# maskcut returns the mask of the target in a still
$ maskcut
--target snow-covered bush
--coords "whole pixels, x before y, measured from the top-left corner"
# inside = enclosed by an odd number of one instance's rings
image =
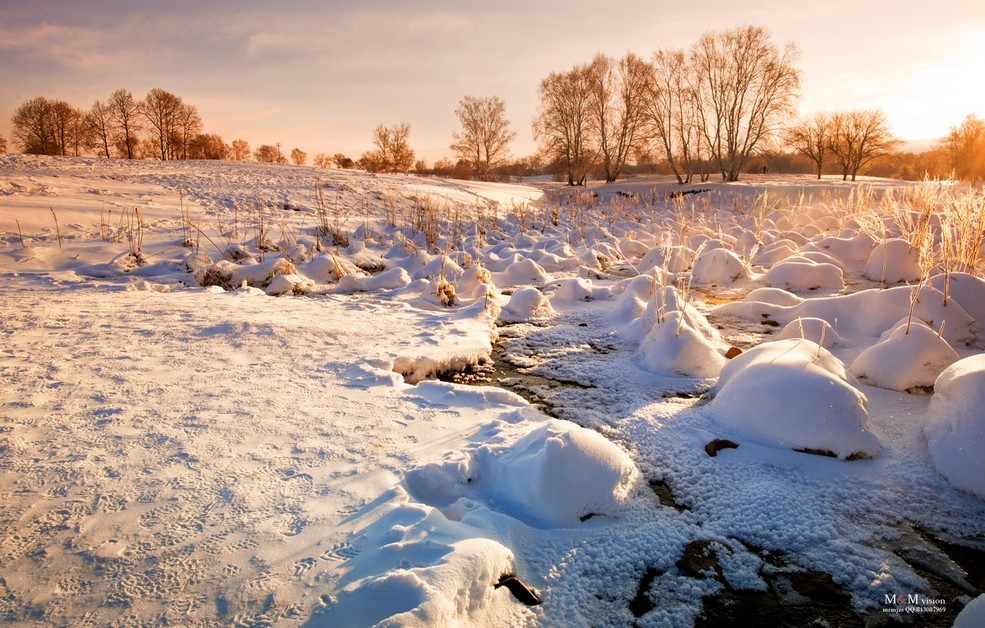
[[[934,464],[938,470],[954,486],[985,499],[985,411],[985,354],[977,354],[954,363],[942,372],[934,384],[934,395],[931,401],[925,432]]]
[[[932,390],[935,381],[943,370],[958,360],[959,356],[939,334],[921,321],[910,321],[902,320],[878,342],[864,351],[851,364],[851,374],[871,385],[902,392],[927,392]]]
[[[716,421],[734,431],[739,438],[746,437],[763,443],[796,449],[829,452],[842,459],[854,456],[875,457],[881,449],[878,439],[867,427],[867,398],[854,385],[842,362],[828,351],[808,340],[789,339],[764,343],[749,350],[725,364],[712,391],[714,397],[707,409]]]

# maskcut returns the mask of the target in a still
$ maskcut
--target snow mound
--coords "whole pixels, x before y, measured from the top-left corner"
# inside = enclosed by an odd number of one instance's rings
[[[753,290],[747,294],[744,300],[748,302],[759,302],[782,306],[793,306],[804,302],[804,299],[793,294],[784,289],[769,287],[761,287]]]
[[[946,287],[949,298],[960,305],[971,317],[978,321],[985,321],[985,280],[979,277],[965,273],[951,273],[947,275],[942,274],[936,275],[930,279],[930,285],[937,290],[944,294]]]
[[[728,285],[738,279],[748,277],[748,271],[742,259],[732,251],[722,248],[714,248],[703,253],[695,260],[692,272],[694,283],[699,284],[719,284]]]
[[[511,503],[545,523],[556,525],[571,525],[590,515],[617,516],[639,474],[628,454],[599,433],[566,421],[555,420],[534,428],[513,444],[505,447],[490,445],[481,446],[476,452],[474,472],[478,481],[501,501]]]
[[[804,317],[792,321],[785,326],[777,336],[778,340],[803,338],[829,349],[844,342],[835,329],[826,321],[820,318]]]
[[[863,276],[874,281],[883,281],[890,284],[899,282],[918,281],[923,273],[918,262],[918,254],[905,239],[891,239],[877,245],[870,255],[863,270]]]
[[[955,619],[952,628],[979,628],[985,624],[985,594],[982,594],[968,603]]]
[[[665,268],[668,272],[677,273],[687,271],[691,266],[695,253],[692,249],[682,246],[660,246],[649,250],[640,260],[636,266],[638,272],[642,274],[656,268]]]
[[[367,292],[398,289],[407,287],[412,281],[407,271],[400,267],[394,267],[375,275],[368,276],[361,272],[344,275],[339,278],[337,291],[346,293],[357,292]]]
[[[503,323],[517,323],[539,318],[550,317],[554,312],[548,299],[536,288],[527,286],[516,290],[511,296],[509,301],[502,309],[499,316],[499,321]]]
[[[547,282],[550,278],[544,269],[531,259],[523,259],[509,264],[503,271],[494,275],[496,285],[504,286],[513,286],[533,284],[542,284]]]
[[[797,449],[830,452],[843,459],[853,456],[877,456],[881,449],[878,439],[867,427],[867,399],[852,383],[843,363],[828,351],[808,340],[789,339],[764,343],[749,350],[725,364],[713,390],[714,398],[708,406],[714,419],[740,434],[772,444]]]
[[[981,453],[985,445],[985,413],[981,412],[985,404],[985,354],[978,354],[956,362],[943,371],[937,379],[934,386],[935,393],[931,401],[925,432],[933,461],[937,469],[955,487],[972,493],[985,500],[985,456]]]
[[[712,378],[718,375],[726,361],[719,348],[699,331],[690,325],[680,311],[673,311],[668,314],[663,322],[654,324],[642,342],[639,352],[640,362],[645,369],[661,374],[679,375],[704,378]]]
[[[381,546],[373,557],[355,557],[353,571],[364,572],[372,565],[389,567],[380,574],[366,576],[348,585],[312,616],[309,626],[436,626],[509,624],[517,622],[525,609],[511,598],[509,592],[492,587],[501,576],[515,572],[515,557],[508,548],[495,540],[484,538],[456,538],[462,535],[436,509],[411,503],[403,503],[394,508],[361,533]]]
[[[594,286],[591,280],[580,278],[572,278],[561,282],[557,291],[551,299],[552,303],[559,304],[571,304],[579,302],[589,302],[597,300],[604,300],[610,298],[612,294],[609,288],[606,287]]]
[[[959,356],[949,344],[932,329],[922,322],[915,321],[908,325],[905,319],[885,335],[884,339],[862,352],[851,365],[851,374],[871,385],[901,392],[917,392],[930,390],[943,370],[958,360]]]
[[[766,274],[764,279],[768,286],[790,290],[803,290],[826,289],[841,290],[845,284],[842,270],[833,264],[827,263],[814,263],[803,261],[784,261],[772,267]]]
[[[493,508],[522,521],[550,527],[577,525],[587,518],[598,515],[618,516],[640,474],[628,454],[597,432],[560,420],[552,420],[522,430],[517,437],[502,443],[481,445],[468,460],[429,464],[409,472],[406,477],[408,488],[418,499],[438,503],[463,498],[486,502]]]

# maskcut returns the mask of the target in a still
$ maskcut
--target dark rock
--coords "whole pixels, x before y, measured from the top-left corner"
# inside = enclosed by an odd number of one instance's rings
[[[742,350],[734,346],[729,348],[724,357],[730,360],[742,354]]]
[[[705,452],[711,457],[716,457],[718,452],[724,449],[731,449],[740,447],[737,443],[727,439],[714,439],[705,445]]]

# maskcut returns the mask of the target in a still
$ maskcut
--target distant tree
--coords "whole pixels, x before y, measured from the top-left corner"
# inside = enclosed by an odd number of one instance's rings
[[[582,64],[567,72],[552,73],[540,82],[538,113],[533,125],[533,134],[540,144],[541,150],[548,161],[557,164],[564,171],[568,185],[585,185],[589,171],[595,163],[597,153],[591,120],[590,70]]]
[[[303,151],[298,148],[294,148],[290,154],[292,163],[297,166],[302,166],[306,164],[307,158],[307,154]]]
[[[6,153],[8,149],[7,146],[7,142],[6,138],[2,135],[0,135],[0,154],[2,154]]]
[[[178,141],[181,136],[180,127],[183,105],[181,98],[160,88],[155,88],[150,90],[140,105],[140,111],[153,130],[154,137],[159,149],[159,156],[161,160],[176,159],[179,155]]]
[[[844,181],[850,177],[854,182],[861,168],[877,158],[891,154],[902,142],[890,133],[887,124],[885,111],[878,109],[855,109],[847,111],[834,113],[831,118],[831,132],[828,148],[840,166]]]
[[[12,118],[13,132],[13,140],[20,148],[22,152],[29,154],[52,155],[57,154],[57,143],[55,135],[54,122],[53,102],[43,96],[39,96],[23,103],[16,109]]]
[[[333,162],[331,157],[324,153],[318,153],[313,159],[313,164],[315,167],[327,169],[332,167]]]
[[[51,155],[79,155],[87,143],[87,135],[84,123],[84,113],[63,101],[38,97],[21,104],[15,111],[12,121],[14,129],[13,137],[25,153]]]
[[[120,155],[128,159],[134,159],[139,145],[139,134],[141,129],[140,120],[140,103],[133,96],[129,90],[119,89],[111,95],[107,104],[110,110],[110,115],[116,126],[117,134],[115,144]]]
[[[346,169],[351,169],[355,166],[355,162],[350,158],[341,153],[337,153],[332,157],[332,161],[337,168]]]
[[[808,118],[802,118],[785,130],[784,139],[789,146],[812,161],[816,168],[817,179],[821,180],[824,159],[829,149],[832,139],[832,120],[830,115],[823,113],[818,113]]]
[[[232,159],[239,161],[248,160],[251,154],[249,145],[245,140],[237,139],[231,143],[231,153]]]
[[[113,137],[116,129],[111,110],[109,104],[96,100],[86,115],[85,122],[88,128],[92,148],[95,148],[100,155],[107,158],[111,157],[110,148],[113,143]]]
[[[781,51],[772,43],[766,30],[761,27],[747,26],[731,30],[703,35],[691,50],[689,57],[691,65],[690,78],[702,130],[711,154],[725,181],[736,181],[751,154],[774,136],[786,116],[791,113],[799,88],[799,73],[793,65],[797,52],[793,44],[789,44]]]
[[[383,171],[384,167],[378,151],[365,151],[355,163],[355,167],[373,173]]]
[[[187,154],[187,159],[223,160],[228,158],[231,152],[231,148],[227,145],[219,135],[213,134],[196,134],[189,143]]]
[[[465,96],[459,101],[459,105],[455,112],[462,127],[462,132],[453,132],[453,142],[451,146],[460,159],[471,162],[478,172],[482,180],[488,180],[491,168],[504,163],[509,156],[509,145],[517,134],[509,129],[510,125],[505,115],[505,102],[497,97],[483,97]]]
[[[590,112],[604,176],[607,182],[615,181],[624,168],[627,160],[637,147],[642,136],[645,109],[644,102],[649,74],[648,65],[634,54],[630,53],[619,61],[601,54],[597,55],[588,67],[590,78]]]
[[[64,156],[68,155],[79,156],[88,143],[86,128],[84,124],[85,113],[64,101],[53,101],[51,109],[51,120],[54,133],[56,154]]]
[[[263,144],[254,151],[254,157],[256,161],[266,163],[286,163],[286,160],[277,146]]]
[[[973,183],[985,178],[985,122],[974,114],[969,114],[960,125],[952,126],[949,134],[935,146],[935,150],[941,153],[948,168],[961,180]]]
[[[398,173],[399,172],[408,172],[414,165],[414,153],[409,144],[410,125],[406,122],[387,127],[381,124],[375,128],[373,140],[376,150],[365,154],[361,160],[367,166],[367,170]]]
[[[186,159],[191,158],[189,152],[193,139],[202,133],[203,126],[203,122],[196,107],[183,102],[178,112],[176,132],[173,143],[175,147],[175,158]]]

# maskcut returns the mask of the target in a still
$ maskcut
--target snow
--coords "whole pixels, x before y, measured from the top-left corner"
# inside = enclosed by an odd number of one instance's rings
[[[831,452],[842,459],[852,456],[876,457],[881,449],[878,439],[868,428],[867,397],[855,387],[842,362],[827,350],[806,339],[790,339],[763,343],[745,352],[725,365],[712,391],[714,398],[707,408],[718,422],[741,436],[748,436],[767,444],[799,449]],[[802,412],[805,407],[812,408],[812,412]]]
[[[953,624],[953,628],[973,628],[985,624],[985,593],[977,597],[966,605],[960,613]]]
[[[938,597],[900,540],[911,526],[972,544],[985,533],[985,470],[981,466],[985,284],[976,272],[932,274],[920,289],[864,276],[879,243],[860,229],[855,200],[865,188],[905,193],[907,183],[754,176],[738,184],[702,183],[703,194],[672,200],[679,186],[661,178],[638,178],[576,192],[553,184],[530,187],[248,163],[123,161],[2,155],[0,176],[0,617],[15,625],[137,624],[362,626],[691,625],[724,590],[771,592],[785,570],[828,572],[860,620],[881,619],[885,594],[910,591]],[[719,565],[697,576],[676,565],[692,541],[711,542]],[[493,361],[503,370],[478,387],[434,379],[481,371]],[[543,602],[528,607],[497,581],[515,575]],[[910,251],[891,243],[886,268],[907,268]],[[435,210],[433,234],[413,228],[423,205]],[[672,492],[675,507],[660,503],[647,486],[660,483]],[[705,446],[718,437],[739,445],[710,456]],[[629,602],[643,596],[655,606],[635,616]],[[886,243],[905,235],[886,219]],[[912,312],[910,335],[897,327]]]
[[[921,321],[902,320],[890,331],[884,334],[880,341],[864,350],[851,365],[852,374],[872,385],[902,392],[912,392],[931,389],[941,372],[959,359],[957,352],[935,331]]]
[[[928,420],[925,430],[935,467],[955,486],[985,499],[985,458],[982,454],[982,448],[985,444],[985,413],[981,412],[985,404],[985,355],[979,354],[953,363],[939,375],[934,386],[935,392],[928,415]]]

